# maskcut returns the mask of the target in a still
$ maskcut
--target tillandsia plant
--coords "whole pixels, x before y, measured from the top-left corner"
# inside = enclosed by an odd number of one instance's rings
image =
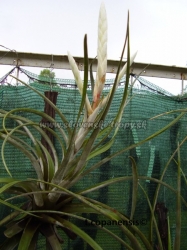
[[[136,55],[130,56],[129,27],[129,15],[127,21],[127,28],[125,42],[114,83],[107,96],[102,97],[102,91],[104,87],[107,69],[107,21],[105,7],[102,3],[99,15],[98,40],[96,81],[93,80],[92,70],[90,70],[92,83],[92,103],[88,97],[87,92],[89,68],[87,44],[87,36],[84,37],[84,80],[82,80],[75,61],[69,52],[68,55],[69,62],[81,96],[81,101],[76,120],[77,125],[81,121],[82,126],[68,127],[57,127],[55,131],[49,127],[44,127],[40,124],[16,113],[21,112],[22,114],[32,113],[52,123],[57,121],[45,113],[31,108],[17,108],[10,111],[0,110],[0,115],[2,122],[0,137],[2,141],[1,154],[3,163],[9,177],[0,179],[0,203],[15,210],[0,221],[0,227],[5,226],[4,234],[6,238],[0,247],[4,250],[16,249],[20,250],[37,249],[38,239],[41,234],[46,238],[46,249],[61,250],[63,245],[62,231],[71,239],[80,238],[94,249],[103,249],[97,242],[70,219],[76,219],[93,225],[107,233],[127,249],[143,249],[153,249],[152,244],[134,224],[129,228],[121,223],[117,224],[128,240],[126,241],[118,235],[104,227],[95,224],[85,215],[92,214],[99,214],[112,221],[118,222],[130,220],[126,216],[107,205],[84,195],[119,181],[133,180],[133,193],[131,219],[135,211],[138,182],[137,166],[132,158],[133,177],[126,177],[114,178],[77,192],[73,191],[79,181],[88,174],[117,155],[149,140],[167,129],[178,120],[180,116],[163,129],[140,142],[109,156],[86,169],[88,161],[108,150],[112,145],[119,128],[109,124],[103,128],[99,125],[105,121],[117,87],[122,77],[126,74],[126,81],[121,102],[120,102],[117,114],[111,123],[119,123],[128,101],[130,67]],[[7,165],[4,152],[7,142],[18,149],[28,158],[36,173],[38,178],[21,180],[13,178],[9,165]],[[44,95],[29,85],[19,80],[23,84],[43,98],[54,110],[64,124],[68,124],[67,119],[60,110]],[[60,157],[45,130],[52,134],[61,147]],[[17,125],[12,129],[7,126],[6,119],[12,119]],[[50,148],[50,152],[40,141],[40,137],[44,137]],[[126,48],[127,54],[127,63],[122,67],[122,59]],[[25,201],[19,205],[15,203],[20,197]],[[6,193],[11,194],[8,198],[4,198]],[[41,136],[35,136],[33,129]],[[110,135],[110,140],[105,141]],[[80,116],[84,112],[84,117]]]
[[[42,128],[42,124],[34,122],[22,116],[16,115],[16,112],[34,113],[47,120],[52,123],[56,123],[54,119],[43,112],[28,108],[18,108],[7,112],[1,109],[2,127],[0,138],[3,140],[1,153],[3,163],[10,177],[8,178],[1,178],[0,181],[3,185],[0,190],[1,195],[7,192],[14,195],[6,200],[1,198],[0,203],[16,210],[0,221],[0,226],[5,225],[7,229],[3,232],[7,238],[1,246],[1,249],[13,249],[17,247],[20,249],[36,249],[38,236],[40,232],[46,239],[46,247],[50,249],[62,249],[62,240],[58,231],[59,229],[63,230],[72,240],[78,235],[94,249],[102,249],[90,236],[70,221],[69,218],[77,218],[81,220],[89,222],[88,218],[83,218],[82,213],[90,213],[101,214],[112,220],[119,220],[120,216],[111,208],[106,205],[85,197],[84,195],[97,189],[101,188],[105,184],[99,184],[77,193],[70,190],[86,175],[85,167],[88,161],[94,157],[108,150],[113,143],[118,130],[119,129],[109,125],[101,130],[100,124],[105,120],[113,99],[115,91],[122,77],[126,74],[126,83],[122,100],[119,106],[118,112],[113,122],[120,122],[125,107],[127,103],[128,93],[128,87],[130,71],[130,65],[134,60],[136,53],[130,58],[129,34],[129,16],[127,23],[127,30],[125,42],[115,80],[112,88],[106,97],[102,97],[102,91],[104,87],[107,68],[107,20],[104,4],[100,7],[98,30],[98,43],[97,58],[98,64],[97,68],[96,81],[92,85],[92,90],[93,102],[91,103],[87,95],[88,76],[89,68],[87,45],[87,37],[85,34],[84,43],[84,80],[82,81],[78,68],[72,56],[68,53],[69,62],[77,85],[82,98],[77,116],[76,123],[80,122],[82,112],[84,112],[84,117],[80,128],[61,127],[57,128],[57,132],[48,127],[46,129],[51,132],[61,146],[62,154],[62,159],[57,154],[55,148],[48,136]],[[4,157],[4,152],[6,143],[10,143],[27,156],[35,170],[37,175],[37,179],[32,179],[22,180],[14,179]],[[20,80],[19,81],[23,84],[34,91],[53,107],[55,111],[60,117],[64,124],[68,124],[67,119],[55,105],[47,98],[29,85]],[[42,144],[38,137],[36,138],[33,133],[34,128],[47,142],[50,147],[52,156]],[[20,197],[27,198],[26,202],[20,206],[13,205],[10,201]],[[13,119],[18,124],[12,130],[6,126],[6,119]],[[119,241],[126,245],[119,237],[105,228],[98,227],[107,232]],[[126,47],[127,49],[127,63],[122,67],[122,59]],[[103,144],[104,140],[113,132],[112,137],[107,143]],[[131,232],[130,237],[132,242],[136,239]],[[27,143],[27,139],[31,140],[33,147]],[[21,139],[19,135],[24,135],[26,140]],[[121,225],[122,229],[126,232],[125,226]]]

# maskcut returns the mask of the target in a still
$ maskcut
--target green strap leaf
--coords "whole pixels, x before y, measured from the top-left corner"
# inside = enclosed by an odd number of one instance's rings
[[[24,214],[27,214],[31,216],[37,217],[39,217],[35,215],[20,208],[20,207],[13,205],[12,204],[5,201],[1,199],[0,198],[0,203],[11,208],[20,212]]]
[[[8,228],[4,231],[4,235],[8,238],[12,238],[15,235],[23,231],[27,223],[27,220],[25,219],[22,220],[17,222],[13,222],[13,223],[10,227],[8,224]]]
[[[119,225],[119,226],[127,237],[128,237],[132,244],[133,248],[133,249],[142,250],[141,246],[140,245],[139,239],[140,238],[148,250],[152,250],[152,247],[150,243],[145,236],[138,228],[137,226],[133,225],[131,225],[132,230],[136,233],[139,237],[139,238],[135,236],[132,234],[130,230],[123,225]],[[107,205],[92,199],[88,198],[87,197],[87,201],[90,201],[92,205],[97,205],[101,207],[100,210],[101,214],[105,215],[108,218],[117,222],[122,220],[127,221],[129,221],[129,217],[128,219],[127,217],[116,210]]]
[[[10,188],[11,187],[15,185],[16,184],[21,183],[21,181],[13,180],[12,178],[12,182],[11,180],[8,184],[6,184],[2,187],[0,189],[0,194],[4,192]]]
[[[77,129],[76,127],[78,126],[75,126],[71,135],[69,142],[68,148],[63,160],[59,168],[55,174],[52,180],[52,182],[56,184],[61,182],[61,181],[66,174],[68,170],[68,167],[67,167],[70,160],[70,158],[74,152],[74,145],[76,134]],[[78,116],[77,114],[76,124],[77,124],[80,118],[82,110],[83,110],[87,96],[87,92],[88,76],[88,60],[87,41],[87,37],[85,34],[84,41],[84,81],[82,95],[81,103],[79,109]]]
[[[96,156],[101,154],[105,152],[109,149],[110,149],[114,142],[114,138],[110,139],[112,140],[108,140],[110,141],[104,144],[104,145],[99,148],[98,148],[90,153],[87,159],[87,161],[88,161],[93,158],[96,157]]]
[[[74,224],[69,221],[66,220],[56,215],[55,216],[56,220],[59,226],[65,227],[66,228],[70,230],[79,236],[93,248],[93,249],[98,250],[102,250],[102,249],[91,237],[78,227]]]
[[[168,250],[172,250],[172,245],[171,232],[170,227],[169,216],[167,216],[168,226]]]
[[[92,98],[94,98],[94,97],[93,94],[94,96],[94,91],[95,81],[93,75],[93,69],[92,71],[93,62],[95,61],[96,57],[92,60],[92,61],[90,65],[90,76],[91,86],[92,94]]]
[[[47,226],[47,227],[44,225],[43,224],[40,228],[40,229],[42,233],[46,238],[47,240],[46,244],[50,246],[50,249],[55,250],[61,250],[62,248],[62,247],[61,243],[60,243],[55,231],[52,225]],[[49,218],[50,218],[50,216],[46,216]],[[47,246],[46,249],[48,249]]]
[[[163,249],[162,244],[161,238],[160,235],[157,224],[154,213],[154,209],[151,205],[149,198],[145,190],[141,184],[139,182],[139,185],[143,192],[147,200],[148,204],[151,214],[151,216],[152,216],[156,231],[158,242],[160,249]],[[150,226],[150,228],[149,235],[152,229]],[[152,242],[151,239],[150,240],[149,238],[150,242]]]
[[[22,81],[19,79],[13,76],[12,77],[20,82],[24,85],[32,90],[44,99],[46,102],[50,104],[60,117],[61,119],[64,123],[64,124],[68,124],[68,122],[65,117],[59,109],[44,95],[37,90],[32,87],[23,81]],[[70,127],[67,127],[67,130],[69,135],[71,134],[71,130]],[[43,113],[44,115],[44,112]]]
[[[131,157],[130,157],[132,165],[132,169],[133,183],[132,195],[132,199],[131,212],[130,219],[133,219],[134,214],[136,206],[137,201],[138,187],[138,173],[136,164],[135,160]]]
[[[19,243],[18,250],[28,250],[32,241],[33,238],[35,234],[41,223],[36,221],[33,221],[32,217],[28,222],[22,234],[22,236]]]
[[[0,244],[0,249],[5,250],[15,250],[16,246],[18,245],[20,240],[21,234],[17,235],[15,235],[15,236],[9,239],[5,240],[3,244],[1,246]]]
[[[167,125],[153,134],[149,136],[143,140],[137,143],[131,145],[123,149],[112,154],[104,159],[103,159],[92,166],[87,170],[82,173],[79,177],[79,179],[91,172],[97,168],[98,168],[103,164],[109,161],[113,158],[131,149],[141,145],[150,140],[161,134],[171,127],[172,126],[185,115],[185,113],[181,113],[180,115]]]
[[[118,241],[122,244],[129,250],[133,250],[130,246],[114,233],[109,230],[103,226],[99,225],[98,226],[95,222],[81,216],[76,215],[68,212],[68,213],[57,211],[51,210],[38,210],[36,211],[32,211],[35,213],[45,213],[45,216],[43,218],[46,222],[57,225],[56,224],[56,220],[54,218],[47,216],[46,217],[46,213],[52,214],[63,215],[68,215],[66,216],[76,218],[85,222],[86,223],[90,223],[99,229],[104,231],[112,237]],[[87,210],[87,207],[86,210],[81,212],[81,210],[78,212],[82,213],[90,213],[91,211],[92,210]],[[70,204],[73,205],[84,205],[82,204]],[[70,208],[71,211],[71,207],[68,206],[68,210]],[[63,211],[65,208],[67,207],[63,207]],[[77,212],[76,209],[75,212]],[[79,207],[78,208],[79,210]]]
[[[25,144],[20,143],[20,140],[16,140],[15,138],[9,137],[8,140],[8,142],[23,152],[30,160],[32,164],[35,169],[39,179],[43,179],[43,174],[41,170],[41,168],[37,160],[30,151],[25,148]],[[4,159],[5,167],[6,171],[10,174],[11,177],[11,173],[9,171],[8,166],[7,168],[6,163]],[[7,136],[6,135],[1,133],[0,136],[0,138],[5,139],[6,139]],[[1,156],[4,157],[4,156],[5,155]]]
[[[180,249],[181,233],[181,200],[180,196],[181,192],[181,167],[180,150],[180,146],[178,142],[178,156],[177,173],[177,196],[176,213],[176,230],[175,237],[174,248],[175,250]]]

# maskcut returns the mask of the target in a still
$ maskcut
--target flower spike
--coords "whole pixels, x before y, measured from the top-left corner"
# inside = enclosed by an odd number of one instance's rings
[[[107,68],[107,17],[105,8],[104,3],[102,3],[100,9],[98,25],[98,47],[97,52],[98,64],[97,69],[96,80],[94,89],[93,106],[93,110],[98,106],[103,88],[104,88],[106,74]]]

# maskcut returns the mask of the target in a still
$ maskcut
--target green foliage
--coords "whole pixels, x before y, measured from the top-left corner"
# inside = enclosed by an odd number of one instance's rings
[[[43,77],[47,77],[52,79],[55,78],[55,73],[50,71],[49,69],[44,69],[40,72],[39,76]]]
[[[46,82],[49,83],[54,83],[52,84],[56,83],[54,79],[55,77],[55,72],[52,72],[52,71],[48,69],[44,69],[40,71],[39,78],[40,80],[46,83]]]

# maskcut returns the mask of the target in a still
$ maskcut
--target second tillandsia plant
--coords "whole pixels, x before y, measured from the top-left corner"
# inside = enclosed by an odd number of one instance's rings
[[[52,123],[57,121],[45,113],[31,108],[17,108],[10,111],[0,110],[0,116],[2,124],[2,128],[0,131],[0,138],[2,142],[1,153],[2,161],[9,177],[5,178],[0,178],[0,203],[15,210],[0,221],[0,225],[5,227],[4,234],[7,239],[1,244],[0,249],[7,250],[14,249],[23,250],[37,249],[38,244],[38,239],[42,233],[46,240],[46,249],[58,250],[62,249],[63,240],[62,235],[63,231],[70,239],[74,239],[78,236],[94,249],[102,249],[100,245],[76,224],[69,219],[74,218],[88,223],[92,222],[85,216],[88,214],[99,214],[112,221],[118,222],[122,220],[126,221],[130,220],[122,214],[111,207],[96,200],[86,197],[85,195],[105,186],[116,182],[128,180],[129,177],[116,178],[91,186],[86,189],[76,192],[76,184],[84,177],[92,171],[114,157],[128,149],[137,146],[133,145],[98,162],[87,169],[86,166],[89,160],[106,151],[111,147],[115,139],[119,127],[108,125],[102,129],[99,124],[104,122],[108,113],[117,87],[122,77],[126,74],[126,81],[121,102],[119,104],[118,111],[115,117],[111,123],[120,123],[125,107],[128,101],[130,67],[136,55],[130,56],[129,25],[129,15],[127,21],[127,28],[124,46],[113,86],[106,97],[102,97],[102,91],[104,87],[107,69],[107,20],[104,4],[102,4],[100,9],[98,31],[97,69],[96,80],[92,82],[92,100],[90,101],[87,94],[87,90],[89,69],[87,40],[87,36],[84,37],[84,80],[81,79],[80,74],[74,59],[68,51],[68,56],[69,62],[77,85],[82,98],[76,120],[77,124],[81,122],[82,126],[68,127],[58,127],[54,130],[48,127],[44,128],[48,131],[55,137],[61,147],[61,153],[59,157],[54,145],[43,129],[40,123],[29,119],[23,114],[32,113],[39,116]],[[37,179],[27,179],[23,180],[15,179],[5,159],[5,147],[7,143],[11,144],[18,149],[28,158],[36,173]],[[147,249],[152,249],[151,244],[136,226],[132,226],[131,229],[119,223],[118,226],[124,234],[128,241],[126,241],[118,235],[104,227],[94,224],[97,228],[104,231],[125,247],[128,249],[142,249],[142,244]],[[43,98],[47,103],[51,105],[64,124],[68,124],[68,120],[60,110],[44,95],[19,79],[20,82]],[[133,164],[134,200],[135,199],[138,180],[136,167],[132,159]],[[8,127],[6,121],[11,118],[17,125],[12,129]],[[137,145],[149,140],[158,134],[166,130],[171,124],[159,131]],[[51,154],[49,152],[40,141],[41,137],[45,139],[49,146]],[[127,61],[124,66],[121,64],[125,49],[127,52]],[[12,200],[16,202],[21,196],[24,200],[20,206],[11,203]],[[132,205],[132,218],[135,207],[135,201]],[[11,194],[9,198],[5,198],[4,193]],[[21,111],[23,116],[16,114]],[[92,72],[91,73],[91,79],[93,79]],[[84,113],[83,120],[81,114]],[[36,138],[35,134],[39,134]],[[110,137],[107,142],[105,140]]]

